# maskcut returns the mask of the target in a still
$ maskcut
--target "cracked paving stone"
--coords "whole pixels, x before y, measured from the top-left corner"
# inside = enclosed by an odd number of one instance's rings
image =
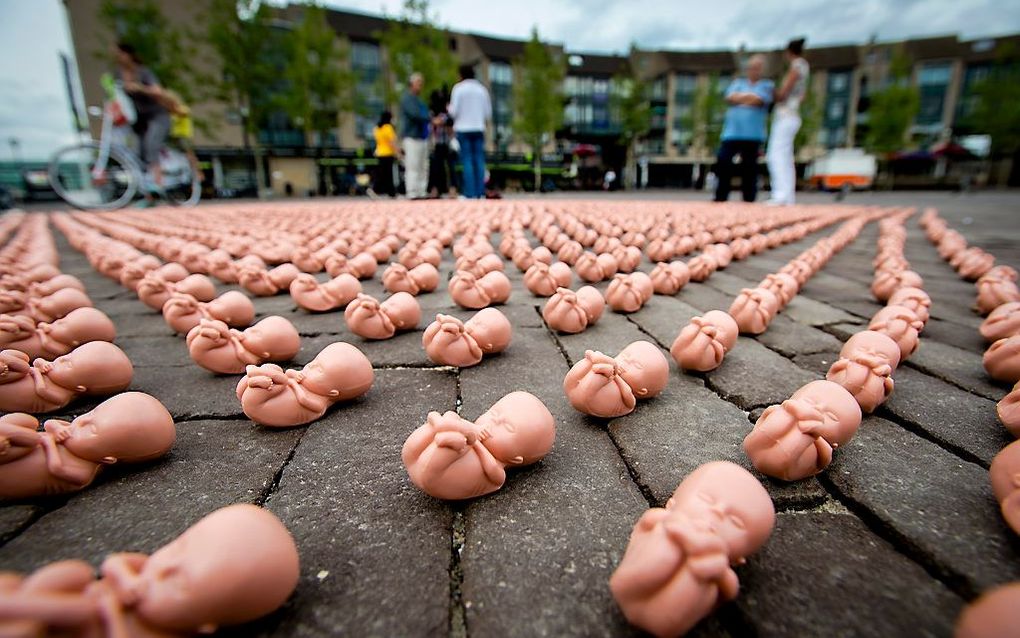
[[[839,350],[842,346],[841,342],[831,335],[822,331],[795,321],[781,314],[774,317],[765,332],[754,337],[756,341],[787,357],[794,357],[800,354],[812,354],[824,351]]]
[[[720,366],[706,374],[709,386],[726,399],[745,409],[779,403],[785,400],[803,385],[819,377],[799,367],[788,359],[752,339],[740,336],[736,345],[726,356]]]
[[[0,546],[15,536],[45,510],[36,504],[21,504],[10,504],[0,505]]]
[[[300,431],[270,431],[247,421],[204,420],[177,423],[177,439],[170,453],[162,459],[147,464],[119,466],[107,469],[94,485],[69,497],[66,505],[46,514],[0,549],[0,562],[7,570],[28,571],[52,561],[68,558],[80,558],[97,566],[108,553],[120,551],[152,552],[176,537],[200,518],[218,508],[237,502],[255,502],[270,485],[300,435]]]
[[[933,340],[922,338],[919,347],[908,360],[907,364],[927,374],[954,384],[993,401],[998,401],[1011,389],[1011,385],[999,384],[991,379],[985,372],[981,355]]]
[[[552,451],[538,464],[509,474],[505,486],[496,493],[470,502],[465,510],[466,538],[461,564],[465,578],[462,587],[469,631],[475,635],[526,636],[584,636],[631,633],[608,591],[608,580],[623,554],[633,524],[648,507],[604,429],[571,408],[561,388],[567,364],[545,330],[531,330],[518,347],[501,358],[461,371],[462,415],[472,420],[508,392],[521,389],[540,397],[557,420],[557,437]]]
[[[815,479],[791,483],[771,480],[757,472],[743,451],[742,442],[753,426],[746,413],[703,386],[699,379],[683,375],[673,370],[667,388],[658,396],[638,403],[634,413],[610,421],[609,430],[628,463],[659,504],[663,506],[684,477],[702,464],[716,460],[729,460],[747,468],[761,480],[780,509],[801,508],[820,504],[825,498],[825,492]]]
[[[913,636],[938,637],[951,635],[956,617],[964,603],[960,598],[884,541],[875,537],[857,517],[850,514],[805,512],[780,514],[771,537],[763,549],[749,559],[747,565],[736,570],[741,582],[741,592],[734,604],[744,611],[759,637],[814,636]],[[864,586],[848,590],[849,583],[868,583]],[[817,560],[791,559],[792,556],[817,557]]]
[[[305,636],[345,635],[358,636],[430,636],[446,632],[449,620],[452,511],[447,504],[427,496],[410,483],[399,454],[405,438],[424,421],[427,410],[453,410],[456,398],[456,376],[445,372],[418,370],[378,370],[373,388],[361,399],[337,407],[324,418],[309,425],[267,506],[289,527],[303,560],[297,591],[281,612],[247,627],[242,635]]]
[[[715,310],[727,311],[733,302],[735,295],[725,293],[704,283],[690,282],[683,287],[677,295],[680,300],[704,312]]]
[[[148,393],[159,399],[175,419],[214,418],[238,416],[243,413],[235,392],[241,375],[216,375],[195,365],[181,367],[140,367],[135,370],[130,390]]]
[[[932,340],[962,348],[981,354],[989,345],[976,329],[951,322],[945,321],[935,318],[930,318],[921,334],[922,344],[927,340]]]
[[[668,349],[684,326],[688,324],[691,318],[702,315],[702,311],[672,296],[655,295],[652,300],[635,313],[629,315],[629,319],[654,338],[660,346]]]
[[[936,440],[966,453],[987,466],[995,455],[1012,439],[998,421],[994,402],[967,392],[945,382],[908,367],[899,367],[893,375],[895,386],[891,396],[878,410],[892,415],[927,433]]]
[[[431,361],[427,356],[422,345],[422,329],[400,333],[389,339],[383,340],[366,340],[358,336],[349,334],[339,335],[322,335],[315,337],[306,337],[302,339],[302,348],[296,359],[296,365],[301,366],[312,360],[320,351],[331,343],[342,341],[352,344],[364,353],[375,366],[391,366],[434,367],[438,365]],[[512,341],[510,347],[514,347]]]
[[[832,364],[839,359],[839,351],[813,353],[808,355],[798,355],[793,358],[794,363],[802,368],[818,375],[818,378],[824,378]]]
[[[602,316],[596,324],[577,334],[557,334],[557,339],[569,357],[571,361],[575,363],[584,357],[586,350],[595,350],[600,351],[610,356],[614,356],[633,341],[646,340],[654,343],[653,339],[639,329],[637,325],[629,320],[625,315],[613,312],[607,307]]]
[[[123,350],[135,368],[158,366],[197,366],[190,356],[184,336],[176,336],[131,337],[117,338],[114,343]]]
[[[815,300],[803,295],[797,294],[782,311],[783,315],[801,323],[816,327],[823,326],[839,322],[849,322],[860,321],[857,317],[831,305]]]
[[[961,460],[949,452],[894,424],[879,418],[869,417],[864,422],[852,441],[835,456],[825,478],[841,495],[893,534],[897,545],[906,544],[918,559],[930,564],[971,597],[993,585],[1020,579],[1020,544],[1003,521],[989,484],[987,471],[977,465]]]

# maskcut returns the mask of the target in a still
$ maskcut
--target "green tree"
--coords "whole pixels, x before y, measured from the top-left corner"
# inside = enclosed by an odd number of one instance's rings
[[[565,72],[565,60],[539,39],[538,29],[533,27],[530,39],[525,45],[523,53],[514,63],[514,74],[516,78],[513,91],[514,116],[514,131],[530,148],[534,159],[535,191],[541,188],[541,159],[542,149],[547,138],[554,135],[562,122],[564,103],[562,88]]]
[[[1020,59],[1012,48],[999,51],[998,59],[991,69],[988,77],[975,84],[971,91],[976,101],[974,107],[966,122],[973,131],[988,134],[991,138],[992,154],[999,157],[1009,156],[1020,150]]]
[[[920,107],[920,97],[918,89],[910,83],[910,60],[900,52],[896,52],[890,65],[888,81],[885,87],[871,94],[869,107],[867,111],[867,130],[862,143],[868,151],[886,155],[903,148],[909,128],[913,123]]]
[[[376,35],[387,52],[390,79],[385,88],[387,102],[395,103],[403,91],[409,76],[416,71],[424,76],[423,95],[427,97],[432,91],[453,85],[457,77],[457,61],[449,46],[448,33],[436,25],[436,17],[430,13],[428,0],[404,0],[402,15],[389,20],[387,29]]]
[[[244,149],[253,148],[256,161],[256,181],[260,195],[265,191],[262,151],[256,134],[274,105],[270,89],[277,71],[271,61],[271,46],[274,40],[271,34],[269,8],[258,0],[210,0],[208,7],[208,39],[219,59],[221,73],[212,86],[216,96],[221,102],[231,105],[241,118]],[[253,135],[255,141],[253,147],[250,140]]]
[[[719,146],[722,127],[722,120],[726,107],[724,93],[726,86],[721,88],[718,73],[711,73],[705,82],[700,83],[694,98],[694,104],[691,115],[691,128],[694,132],[695,145],[710,153],[714,153]]]
[[[176,92],[187,102],[193,102],[200,97],[198,88],[205,84],[201,75],[194,70],[189,58],[193,49],[192,42],[193,36],[184,29],[171,23],[163,14],[155,0],[103,0],[99,12],[100,21],[114,34],[117,41],[129,44],[135,49],[140,59],[158,78],[161,85]],[[98,58],[106,58],[110,56],[109,46],[105,46],[94,53]]]
[[[817,142],[823,119],[823,106],[822,101],[818,99],[817,93],[809,84],[803,101],[801,105],[801,112],[802,124],[795,137],[795,149],[799,149],[814,146]]]
[[[651,128],[652,110],[648,84],[632,69],[627,73],[619,73],[612,79],[612,92],[611,107],[619,124],[621,132],[620,140],[625,146],[626,152],[625,159],[624,182],[627,188],[634,188],[636,180],[636,172],[633,168],[637,143],[646,136]],[[632,46],[630,58],[640,55]]]
[[[349,47],[345,41],[339,39],[327,21],[325,10],[317,5],[311,4],[303,7],[301,20],[287,36],[288,59],[282,75],[288,87],[278,97],[281,106],[298,128],[308,135],[317,137],[316,145],[321,146],[326,136],[339,125],[339,113],[352,111],[354,106],[353,91],[354,77],[347,64]]]

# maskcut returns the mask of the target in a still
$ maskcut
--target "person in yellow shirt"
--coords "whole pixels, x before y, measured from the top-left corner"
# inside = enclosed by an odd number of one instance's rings
[[[397,196],[393,177],[394,163],[400,153],[395,129],[392,124],[392,113],[388,111],[382,111],[378,124],[374,129],[375,147],[374,155],[379,160],[374,182],[374,190],[369,190],[370,195],[376,193],[393,197]]]
[[[199,170],[198,161],[193,148],[194,127],[190,108],[177,93],[168,89],[165,93],[165,105],[170,113],[170,119],[171,123],[169,137],[171,141],[186,155],[194,173],[201,183],[204,179],[203,171]]]

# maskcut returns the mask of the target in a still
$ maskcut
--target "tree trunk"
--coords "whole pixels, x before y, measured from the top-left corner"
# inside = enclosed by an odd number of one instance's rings
[[[625,158],[625,165],[623,171],[623,182],[627,190],[635,190],[636,186],[636,172],[634,168],[635,142],[632,140],[628,142]]]
[[[541,160],[540,149],[534,153],[534,162],[533,170],[534,168],[535,191],[537,193],[541,191]]]

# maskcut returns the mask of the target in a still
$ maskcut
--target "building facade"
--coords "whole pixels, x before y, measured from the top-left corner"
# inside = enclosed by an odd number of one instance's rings
[[[623,162],[619,118],[613,107],[614,76],[636,74],[648,84],[652,128],[639,145],[638,154],[650,168],[650,185],[686,186],[693,184],[713,160],[725,110],[724,90],[752,53],[764,53],[768,61],[767,75],[778,79],[784,70],[782,51],[719,50],[713,51],[632,50],[627,56],[573,52],[553,43],[549,46],[566,60],[563,125],[546,151],[568,159],[576,147],[598,153],[602,165],[619,169]],[[978,132],[967,119],[975,106],[974,87],[989,74],[1005,48],[1020,47],[1020,35],[964,41],[952,36],[810,48],[804,52],[812,70],[808,96],[802,107],[804,129],[798,149],[798,161],[807,162],[833,148],[859,146],[868,125],[869,95],[891,82],[890,69],[896,56],[908,61],[910,82],[918,88],[920,108],[910,132],[913,141],[922,145],[948,139],[953,134]],[[356,113],[338,113],[335,130],[313,145],[283,112],[269,116],[256,137],[267,158],[266,181],[273,191],[303,193],[335,191],[344,171],[361,170],[371,164],[372,130],[380,112],[388,107],[383,81],[400,82],[390,74],[380,35],[390,23],[383,17],[327,9],[327,22],[349,45],[348,60],[359,105]],[[488,152],[497,158],[524,154],[525,149],[513,132],[514,63],[523,53],[525,41],[448,31],[449,46],[459,63],[474,65],[477,77],[489,87],[493,103],[493,120],[487,136]],[[241,115],[225,103],[207,102],[194,105],[195,118],[212,124],[196,131],[195,146],[217,185],[229,191],[251,174],[251,141],[243,133]],[[98,105],[103,99],[98,77],[110,67],[102,54],[118,36],[98,18],[104,0],[65,0],[86,106]],[[193,60],[208,73],[217,74],[216,57],[201,35],[204,14],[201,0],[163,0],[158,3],[168,22],[188,27],[195,36]],[[273,29],[291,29],[302,16],[300,4],[276,8]]]

